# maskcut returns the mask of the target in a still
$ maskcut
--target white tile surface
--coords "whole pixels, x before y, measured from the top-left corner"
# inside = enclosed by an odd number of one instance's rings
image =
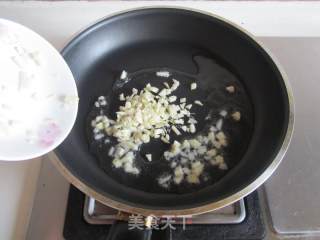
[[[279,167],[265,185],[274,227],[277,232],[284,234],[306,233],[320,234],[320,144],[320,113],[318,104],[320,103],[320,64],[320,38],[298,39],[283,39],[279,38],[275,41],[274,39],[264,39],[264,43],[274,52],[285,69],[287,73],[294,92],[295,104],[295,128],[290,146],[287,153]]]
[[[26,239],[31,240],[58,240],[62,239],[62,231],[64,223],[65,214],[68,195],[69,188],[69,184],[57,170],[53,165],[47,155],[43,161],[37,185],[37,191],[35,197],[34,206],[31,217]]]
[[[141,6],[160,5],[182,6],[195,8],[213,12],[229,19],[241,25],[258,36],[320,36],[320,2],[217,2],[213,1],[205,2],[156,1],[142,2],[95,2],[33,2],[29,1],[21,2],[10,2],[0,1],[0,17],[13,20],[32,28],[50,41],[56,48],[61,49],[66,42],[72,35],[91,23],[109,14],[122,10]],[[62,228],[68,184],[46,159],[43,165],[40,180],[37,186],[38,190],[27,238],[25,238],[26,230],[40,164],[40,159],[28,162],[14,163],[0,163],[0,197],[1,201],[0,216],[0,240],[18,240],[22,239],[35,240],[62,240]],[[309,112],[301,109],[310,106],[305,104],[309,102],[314,106],[317,101],[317,95],[319,72],[319,58],[317,40],[302,39],[298,41],[289,38],[283,39],[272,38],[268,39],[262,39],[273,51],[288,72],[290,79],[298,89],[294,89],[295,93],[305,94],[306,102],[301,101],[298,106],[299,111],[297,116],[302,118],[297,121],[297,126],[303,127],[302,119],[306,119],[308,123],[314,124],[318,118],[311,120],[313,111]],[[299,161],[302,157],[307,163],[318,160],[319,140],[316,133],[317,126],[306,131],[307,137],[303,137],[303,129],[297,130],[298,135],[293,141],[297,148],[291,147],[285,161],[289,165],[294,162],[291,158],[298,157],[295,161]],[[310,193],[307,181],[305,185],[293,184],[284,189],[279,188],[279,198],[283,195],[293,198],[302,198],[295,194],[296,186],[302,188],[302,195],[309,195],[318,197],[317,193]],[[298,174],[296,168],[292,164],[288,170],[283,163],[275,176],[267,183],[270,187],[280,185],[284,182],[278,176],[284,171],[289,171]],[[315,177],[315,170],[306,165],[310,172],[307,176]],[[303,83],[310,84],[314,88],[308,91]],[[301,207],[302,201],[294,200],[294,204]],[[316,149],[311,156],[308,148]],[[298,146],[306,148],[300,151]],[[291,181],[299,181],[296,177]],[[285,219],[280,221],[287,223]],[[286,215],[291,217],[290,212]],[[310,49],[309,44],[313,45]],[[301,61],[303,58],[306,62]]]
[[[25,239],[25,235],[28,227],[28,223],[31,213],[33,204],[34,194],[36,190],[36,184],[41,163],[41,158],[27,161],[15,162],[0,162],[0,228],[0,240],[16,240]]]
[[[26,25],[39,33],[50,41],[60,50],[66,41],[66,33],[68,38],[76,32],[94,22],[104,17],[117,12],[138,7],[155,6],[177,6],[197,9],[217,14],[240,25],[257,36],[320,36],[320,1],[287,1],[281,2],[273,1],[251,2],[241,1],[134,1],[53,1],[46,2],[38,1],[0,1],[0,17],[10,19]]]

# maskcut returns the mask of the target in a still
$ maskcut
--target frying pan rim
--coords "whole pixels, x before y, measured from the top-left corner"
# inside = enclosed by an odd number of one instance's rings
[[[80,34],[84,31],[102,21],[119,15],[134,11],[157,9],[174,9],[194,12],[215,18],[230,25],[243,33],[257,44],[267,55],[274,64],[281,75],[288,98],[288,120],[286,132],[281,146],[277,154],[273,160],[260,176],[256,178],[250,183],[239,191],[228,196],[220,200],[199,206],[190,208],[172,210],[148,208],[144,208],[138,207],[121,202],[108,197],[93,189],[75,176],[59,159],[53,151],[48,156],[57,168],[69,182],[75,186],[84,193],[109,206],[125,212],[140,214],[146,216],[152,215],[156,216],[167,215],[195,215],[204,213],[221,208],[237,201],[254,191],[268,179],[276,169],[281,162],[289,146],[292,137],[294,126],[294,102],[292,89],[285,72],[279,62],[271,52],[258,40],[249,32],[240,26],[218,15],[205,11],[192,8],[177,6],[157,5],[155,6],[150,6],[131,8],[108,15],[86,26],[78,31],[70,37],[61,52],[63,53],[77,37]]]

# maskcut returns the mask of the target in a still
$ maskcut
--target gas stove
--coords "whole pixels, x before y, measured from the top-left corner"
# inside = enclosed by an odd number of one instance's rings
[[[241,225],[249,220],[251,206],[260,206],[260,214],[263,218],[266,229],[266,239],[296,239],[311,240],[320,239],[320,210],[319,206],[320,198],[319,184],[320,180],[320,166],[319,162],[320,137],[318,124],[320,120],[320,112],[316,104],[320,102],[319,85],[320,74],[319,67],[320,45],[319,20],[316,16],[319,11],[319,5],[315,3],[275,2],[255,2],[201,1],[173,2],[117,1],[50,2],[33,1],[29,2],[19,2],[1,3],[0,13],[1,17],[10,19],[24,24],[30,27],[50,41],[57,49],[61,49],[74,33],[100,18],[121,10],[140,6],[166,4],[170,5],[191,7],[217,13],[232,20],[246,28],[258,37],[261,42],[272,51],[284,68],[293,89],[295,100],[296,123],[292,141],[287,153],[280,166],[269,180],[259,190],[259,202],[256,193],[253,202],[251,195],[243,200],[246,208],[246,215],[242,223],[211,225],[210,230],[203,224],[187,225],[185,231],[180,224],[173,233],[173,239],[183,235],[187,239],[198,239],[199,235],[215,240],[213,232],[217,227],[228,226],[234,226],[232,231],[225,229],[220,231],[221,237],[233,233],[240,229],[251,230]],[[24,227],[27,231],[14,229],[16,239],[39,240],[61,240],[70,238],[70,234],[85,226],[86,232],[80,232],[73,239],[90,239],[101,232],[108,232],[110,225],[106,224],[90,224],[85,220],[84,213],[85,196],[71,188],[75,194],[69,194],[69,184],[56,170],[45,155],[36,186],[20,187],[26,190],[22,196],[30,204],[26,206],[9,201],[5,205],[11,215],[5,215],[2,230],[8,228],[6,224],[10,219],[23,214],[31,221],[16,224]],[[7,193],[18,193],[16,184],[19,180],[17,176],[10,184],[14,185],[1,189],[10,189],[1,196],[5,198]],[[20,178],[29,180],[34,175],[30,174]],[[154,231],[158,234],[162,233],[166,235],[168,231]],[[68,197],[75,199],[75,203],[68,201]],[[69,221],[72,216],[78,221]],[[62,233],[64,228],[64,238]]]
[[[308,240],[320,239],[320,225],[319,218],[320,214],[319,201],[320,197],[318,189],[320,165],[318,161],[319,157],[319,148],[317,144],[320,140],[316,125],[320,120],[320,115],[317,108],[312,108],[312,101],[320,101],[320,97],[314,85],[318,85],[317,79],[320,79],[320,74],[312,70],[317,68],[311,56],[320,56],[320,39],[298,38],[262,38],[261,40],[273,51],[285,68],[291,81],[295,97],[297,117],[293,138],[287,154],[277,170],[259,191],[262,214],[267,231],[266,239],[303,239]],[[69,185],[46,158],[40,173],[34,205],[29,227],[28,238],[33,240],[46,239],[42,236],[49,236],[54,232],[60,235],[63,228],[65,216],[65,207],[67,202]],[[193,224],[185,233],[197,229],[201,232],[207,232],[201,225]],[[84,208],[80,207],[77,214],[84,220],[83,214]],[[312,67],[310,71],[304,72],[302,67],[307,64]],[[50,202],[54,207],[52,211],[48,211],[46,202]],[[295,55],[299,55],[299,59],[306,64],[300,66],[300,62],[296,61]],[[99,225],[90,224],[93,230]],[[246,208],[246,217],[249,212]],[[84,225],[90,225],[86,221]],[[105,224],[103,228],[109,228]],[[83,205],[85,200],[83,195]],[[307,80],[309,84],[305,84]]]
[[[220,209],[204,214],[193,216],[180,216],[176,217],[170,216],[162,216],[157,224],[153,228],[152,239],[172,239],[176,240],[185,239],[195,239],[204,240],[208,239],[223,240],[236,239],[240,240],[249,239],[264,239],[265,235],[265,226],[262,218],[258,195],[256,191],[245,198],[235,203]],[[128,229],[127,233],[127,239],[135,240],[130,230],[141,230],[138,225],[134,226],[130,220],[134,217],[139,216],[128,213],[123,213],[104,205],[92,198],[85,195],[74,187],[70,187],[67,209],[64,225],[64,229],[63,233],[65,240],[93,240],[108,239],[108,233],[112,225],[117,221],[124,221]]]
[[[200,215],[175,217],[171,216],[164,216],[158,220],[164,222],[169,219],[175,224],[184,225],[182,226],[193,224],[233,224],[240,223],[244,220],[246,216],[246,212],[244,200],[243,199],[235,203],[220,209]],[[129,214],[125,214],[115,209],[109,207],[103,204],[91,197],[85,195],[85,201],[83,210],[83,214],[85,221],[89,223],[94,225],[105,224],[113,224],[117,220],[124,220],[128,221],[131,217],[136,215]]]

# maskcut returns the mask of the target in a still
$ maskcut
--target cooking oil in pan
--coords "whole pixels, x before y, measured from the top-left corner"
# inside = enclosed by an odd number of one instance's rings
[[[113,89],[106,95],[107,105],[99,108],[94,107],[89,115],[87,129],[90,148],[97,158],[104,171],[114,179],[130,187],[148,192],[161,193],[165,192],[178,193],[186,193],[198,190],[215,183],[229,172],[207,164],[206,165],[199,184],[191,184],[186,181],[181,182],[181,184],[171,184],[167,187],[160,186],[158,180],[161,175],[172,172],[169,162],[164,159],[163,153],[170,148],[170,144],[165,143],[159,139],[152,139],[149,143],[141,145],[136,154],[135,163],[136,167],[140,169],[139,175],[135,175],[124,172],[121,168],[117,169],[112,166],[112,159],[108,156],[108,152],[111,146],[117,145],[117,141],[114,137],[109,137],[100,141],[95,141],[92,131],[91,122],[95,117],[103,112],[111,119],[116,119],[115,113],[123,103],[119,99],[119,94],[130,95],[133,88],[141,90],[149,83],[158,88],[163,88],[165,82],[172,84],[172,79],[177,79],[180,83],[180,87],[173,93],[179,98],[186,97],[188,101],[193,103],[197,100],[205,104],[203,107],[197,107],[192,109],[193,115],[197,121],[197,133],[184,133],[179,136],[173,133],[170,134],[170,143],[176,140],[181,142],[184,139],[189,139],[201,134],[206,135],[209,128],[221,118],[221,111],[225,111],[228,115],[223,118],[223,131],[228,138],[228,145],[223,151],[223,155],[229,170],[233,168],[241,159],[248,146],[252,132],[253,124],[253,114],[252,105],[244,86],[239,77],[224,64],[211,58],[200,55],[194,55],[193,61],[197,68],[197,73],[195,74],[168,68],[160,68],[144,69],[130,73],[124,78],[116,79],[113,85]],[[241,120],[236,123],[230,115],[235,112],[241,112]],[[157,76],[156,72],[167,72],[171,74],[167,77]],[[197,82],[197,88],[190,92],[190,86],[192,82]],[[152,152],[152,161],[147,161],[145,155]]]

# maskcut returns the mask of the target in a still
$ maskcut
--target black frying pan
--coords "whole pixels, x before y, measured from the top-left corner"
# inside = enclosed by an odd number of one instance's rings
[[[57,166],[72,183],[87,194],[106,204],[127,212],[138,213],[145,215],[176,215],[197,214],[216,209],[229,204],[245,196],[257,188],[269,177],[279,164],[288,146],[293,128],[293,112],[292,97],[288,84],[276,64],[262,47],[249,35],[232,24],[215,16],[188,10],[169,8],[146,8],[122,13],[105,19],[93,25],[74,38],[65,48],[62,53],[75,77],[80,97],[79,111],[74,128],[66,140],[55,151],[58,158]],[[216,68],[211,63],[206,71],[209,81],[199,96],[208,96],[213,89],[209,86],[216,86],[222,78],[230,79],[235,78],[240,83],[246,100],[235,101],[233,106],[241,108],[245,113],[241,135],[234,134],[233,154],[229,161],[232,167],[228,172],[206,185],[181,191],[177,190],[166,192],[152,188],[147,179],[135,180],[115,174],[101,163],[92,151],[86,131],[87,119],[93,104],[97,97],[111,91],[114,81],[124,68],[129,72],[160,67],[175,69],[194,76],[198,74],[196,55],[211,60],[221,68]]]

